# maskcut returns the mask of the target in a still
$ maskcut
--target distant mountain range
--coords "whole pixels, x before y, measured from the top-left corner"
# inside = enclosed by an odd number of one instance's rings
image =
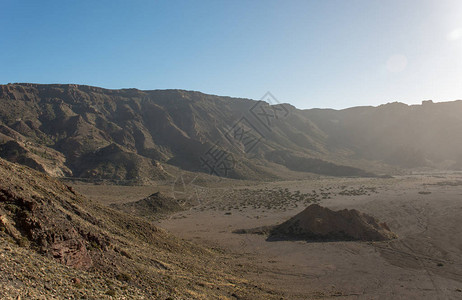
[[[0,85],[0,156],[11,161],[21,163],[58,177],[122,180],[140,182],[172,178],[174,172],[183,170],[241,179],[265,179],[292,178],[306,173],[336,176],[374,176],[378,174],[398,172],[404,168],[433,168],[460,169],[462,165],[462,101],[439,103],[426,101],[419,105],[392,103],[374,107],[357,107],[343,110],[321,109],[298,110],[291,105],[218,96],[183,90],[163,90],[143,91],[135,89],[110,90],[96,87],[67,84],[19,84]]]

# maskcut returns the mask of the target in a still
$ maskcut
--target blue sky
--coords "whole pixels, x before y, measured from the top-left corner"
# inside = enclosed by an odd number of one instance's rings
[[[281,102],[288,102],[300,108],[324,107],[339,108],[362,105],[377,105],[389,102],[419,103],[426,98],[441,101],[462,99],[462,0],[382,0],[246,1],[40,1],[0,0],[0,83],[19,82],[50,83],[76,83],[112,88],[164,89],[171,88],[201,91],[205,93],[258,99],[270,90]]]

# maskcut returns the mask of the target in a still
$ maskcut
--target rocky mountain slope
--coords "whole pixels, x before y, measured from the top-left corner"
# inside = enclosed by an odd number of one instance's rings
[[[37,299],[64,298],[83,298],[102,299],[114,296],[119,299],[203,299],[207,298],[226,299],[239,297],[245,299],[271,299],[273,295],[239,277],[228,264],[226,255],[179,240],[148,222],[96,204],[76,193],[70,188],[42,173],[0,159],[0,270],[2,274],[0,281],[0,299],[19,299],[18,296]]]
[[[172,178],[171,170],[177,169],[241,179],[266,179],[282,177],[289,172],[302,172],[339,176],[366,176],[391,171],[395,167],[459,167],[461,159],[462,142],[455,138],[462,127],[460,114],[461,102],[412,106],[401,104],[389,104],[378,107],[364,107],[341,110],[299,110],[288,104],[270,105],[266,102],[217,96],[182,90],[164,90],[144,91],[133,89],[111,90],[96,87],[64,84],[25,84],[0,85],[0,155],[8,160],[25,164],[54,176],[142,182]]]
[[[0,118],[2,127],[0,140],[22,142],[17,153],[6,153],[4,157],[13,161],[24,162],[35,153],[34,163],[30,162],[28,166],[39,165],[35,169],[44,169],[51,154],[61,155],[54,165],[54,174],[69,176],[69,170],[73,177],[100,178],[119,180],[153,180],[169,178],[170,174],[162,166],[169,165],[191,171],[199,171],[215,175],[236,178],[275,178],[279,176],[279,168],[291,169],[291,160],[309,158],[314,159],[305,163],[301,171],[317,173],[320,165],[323,173],[335,174],[335,160],[337,156],[326,151],[324,144],[326,137],[309,119],[303,117],[298,110],[287,104],[270,106],[266,102],[207,95],[197,92],[174,90],[142,91],[134,89],[110,90],[89,86],[63,85],[10,84],[0,86]],[[356,168],[353,175],[368,174]],[[321,165],[329,160],[334,163],[325,168]],[[286,153],[284,160],[279,160],[280,152]]]
[[[315,109],[303,111],[303,115],[314,123],[327,136],[326,147],[330,151],[337,149],[350,149],[352,156],[368,160],[379,160],[389,164],[399,166],[404,168],[421,167],[460,169],[462,165],[462,142],[460,138],[462,130],[462,100],[450,102],[436,103],[429,101],[423,101],[421,105],[408,105],[396,102],[374,107],[358,107],[341,110]]]

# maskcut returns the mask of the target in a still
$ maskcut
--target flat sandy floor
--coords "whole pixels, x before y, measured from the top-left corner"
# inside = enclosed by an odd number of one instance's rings
[[[462,299],[462,174],[456,174],[405,176],[388,179],[328,179],[268,183],[253,185],[250,189],[271,188],[287,188],[291,191],[326,193],[320,204],[333,209],[354,208],[377,217],[382,222],[386,222],[392,230],[399,235],[399,239],[389,242],[366,243],[362,242],[345,242],[313,243],[288,241],[266,242],[264,236],[233,234],[233,230],[281,223],[306,207],[298,202],[283,209],[232,205],[227,208],[214,205],[233,190],[222,188],[213,191],[208,198],[200,199],[198,207],[179,213],[158,222],[158,225],[183,238],[194,242],[224,249],[234,254],[236,267],[248,278],[263,283],[284,294],[284,298],[291,299],[331,298],[340,299]],[[158,190],[168,190],[168,187],[110,187],[75,185],[78,191],[105,204],[139,199]],[[345,194],[340,192],[360,190],[367,192]],[[105,195],[100,192],[107,187]]]

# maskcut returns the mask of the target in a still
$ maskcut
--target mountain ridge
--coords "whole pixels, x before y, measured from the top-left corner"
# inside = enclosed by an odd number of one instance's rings
[[[189,171],[239,179],[262,179],[291,178],[314,174],[333,176],[375,176],[374,173],[392,173],[402,168],[429,167],[456,167],[462,159],[454,155],[462,146],[447,135],[443,141],[453,145],[453,151],[430,147],[417,140],[411,143],[409,137],[425,137],[418,127],[405,122],[426,123],[427,131],[430,126],[421,119],[432,115],[438,120],[440,112],[430,107],[445,111],[447,106],[462,105],[459,101],[443,104],[426,102],[420,106],[393,103],[375,107],[357,107],[343,110],[317,109],[300,110],[289,104],[269,104],[263,101],[210,95],[199,92],[172,89],[168,90],[108,89],[83,85],[65,84],[21,84],[0,85],[0,116],[1,124],[0,145],[14,139],[24,142],[23,156],[32,157],[30,148],[46,157],[51,153],[61,154],[63,158],[55,162],[55,174],[69,174],[73,177],[115,180],[129,180],[144,183],[154,180],[166,180],[175,176],[174,172]],[[455,115],[446,122],[453,122],[454,128],[461,128],[462,120]],[[20,153],[17,157],[8,152],[7,159],[18,162],[26,160]],[[35,155],[35,162],[43,166],[53,164],[53,160],[42,162]],[[433,136],[438,137],[437,133],[444,129],[437,129]],[[408,130],[401,130],[400,126],[405,126]]]

